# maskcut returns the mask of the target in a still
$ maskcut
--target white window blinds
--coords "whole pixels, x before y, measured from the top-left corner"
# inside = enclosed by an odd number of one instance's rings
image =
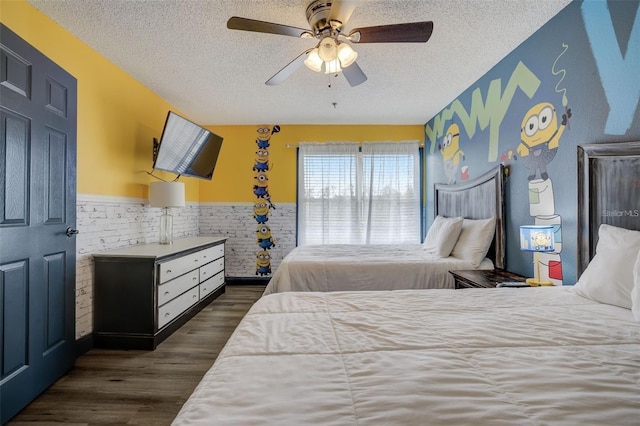
[[[418,142],[364,143],[361,150],[358,143],[300,143],[299,148],[298,181],[298,245],[323,244],[365,244],[420,243],[420,159]]]

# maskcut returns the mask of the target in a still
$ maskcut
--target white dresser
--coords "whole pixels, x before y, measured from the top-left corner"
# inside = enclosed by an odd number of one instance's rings
[[[95,347],[129,349],[154,349],[161,342],[224,291],[225,278],[224,271],[224,243],[227,238],[207,237],[193,237],[176,240],[170,245],[151,244],[134,246],[93,254],[95,267],[94,302],[94,323],[93,338]]]

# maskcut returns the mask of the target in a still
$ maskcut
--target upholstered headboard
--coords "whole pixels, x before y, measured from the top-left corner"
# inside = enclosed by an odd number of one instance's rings
[[[577,277],[585,270],[590,260],[595,254],[599,226],[604,223],[633,230],[640,230],[640,142],[623,142],[619,143],[608,143],[590,144],[579,146],[577,151],[578,167],[578,250]]]
[[[504,165],[499,165],[479,177],[460,184],[434,184],[435,215],[449,217],[456,217],[460,216],[471,219],[482,219],[496,217],[496,230],[493,241],[487,256],[493,261],[496,268],[504,268],[506,263],[505,258],[506,242],[505,227],[505,190]]]

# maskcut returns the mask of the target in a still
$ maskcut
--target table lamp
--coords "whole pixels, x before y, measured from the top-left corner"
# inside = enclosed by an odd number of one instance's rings
[[[554,252],[554,226],[538,225],[527,225],[525,226],[520,226],[520,250],[535,252],[536,273],[534,278],[527,278],[526,283],[532,286],[549,286],[554,284],[550,281],[541,279],[540,270],[540,265],[539,252]]]
[[[160,231],[159,244],[172,244],[173,240],[173,218],[169,211],[171,207],[185,207],[185,185],[181,182],[152,182],[150,185],[150,193],[149,198],[151,207],[159,207],[163,209],[160,218]]]

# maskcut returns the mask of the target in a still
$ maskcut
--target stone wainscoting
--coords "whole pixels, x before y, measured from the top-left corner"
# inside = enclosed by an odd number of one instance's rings
[[[154,243],[158,241],[160,208],[149,208],[147,199],[77,194],[77,229],[81,232],[77,235],[76,256],[76,339],[92,333],[93,297],[93,259],[91,254],[132,245]],[[187,203],[187,207],[171,209],[174,220],[174,239],[200,235],[224,236],[228,238],[225,247],[225,276],[232,278],[256,277],[255,257],[258,250],[256,231],[257,224],[253,216],[253,203]],[[275,240],[275,246],[269,250],[272,258],[272,268],[274,272],[284,256],[295,247],[296,206],[292,203],[278,205],[272,210],[267,223]]]

